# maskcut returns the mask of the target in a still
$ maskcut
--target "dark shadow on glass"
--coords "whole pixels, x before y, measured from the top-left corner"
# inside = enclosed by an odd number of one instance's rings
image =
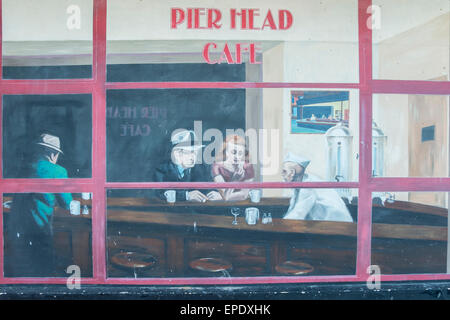
[[[92,65],[66,65],[64,66],[3,66],[3,78],[6,79],[87,79],[92,78]]]
[[[91,243],[92,239],[91,216],[92,212],[91,197],[89,193],[76,194],[64,193],[17,193],[3,195],[4,249],[4,277],[92,277],[92,254]]]
[[[444,192],[378,192],[373,194],[374,200],[372,216],[372,265],[378,265],[382,274],[409,274],[432,273],[447,273],[447,255],[448,237],[447,233],[448,219],[448,195]]]
[[[202,139],[201,135],[209,129],[218,129],[225,137],[226,129],[245,129],[246,112],[245,107],[246,95],[244,89],[231,90],[221,89],[163,89],[159,90],[107,90],[107,175],[108,181],[172,181],[162,178],[158,180],[157,167],[169,173],[173,168],[161,168],[170,161],[173,145],[172,134],[178,129],[197,131],[194,124],[198,123],[200,133],[196,133],[198,140]],[[212,181],[212,178],[199,178],[192,179],[185,177],[182,181]],[[209,169],[202,168],[201,177]],[[196,170],[211,164],[198,165]]]
[[[92,130],[92,100],[91,95],[72,94],[68,95],[3,95],[3,178],[91,178]],[[66,170],[65,176],[55,175],[46,171],[36,170],[35,165],[52,154],[58,154],[57,164]]]
[[[170,64],[165,63],[161,64],[119,64],[107,65],[107,81],[112,82],[153,82],[176,81],[190,81],[213,82],[223,81],[234,82],[241,82],[245,81],[246,72],[245,68],[245,64],[235,64],[237,65],[221,64],[191,63],[182,63]]]

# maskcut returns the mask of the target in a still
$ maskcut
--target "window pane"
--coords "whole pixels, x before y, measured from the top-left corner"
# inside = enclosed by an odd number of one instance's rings
[[[90,193],[16,193],[12,194],[3,194],[4,252],[4,277],[68,277],[68,275],[77,275],[81,277],[92,277],[92,254],[91,241],[92,229],[91,224],[92,208],[91,204],[92,198]]]
[[[374,126],[372,131],[373,145],[372,151],[373,155],[372,165],[373,169],[373,175],[377,177],[383,176],[390,177],[448,177],[448,148],[449,144],[448,139],[449,135],[448,120],[449,97],[436,95],[419,95],[382,94],[373,96],[373,114]]]
[[[356,0],[332,1],[283,0],[277,2],[248,0],[239,3],[240,7],[226,3],[214,3],[213,7],[209,1],[196,1],[196,7],[175,7],[170,3],[161,3],[156,7],[151,0],[125,2],[114,0],[108,2],[107,57],[108,70],[107,77],[108,81],[224,81],[239,82],[243,81],[262,82],[358,82],[358,12]]]
[[[355,273],[356,250],[356,197],[349,203],[347,198],[342,199],[334,189],[287,189],[255,190],[251,200],[238,201],[209,200],[202,203],[196,201],[195,192],[222,192],[218,190],[154,190],[108,190],[107,229],[108,277],[225,277],[277,275],[346,275]],[[186,202],[184,194],[191,191],[191,199]],[[351,190],[352,195],[357,196],[357,190]]]
[[[448,223],[448,192],[378,192],[373,194],[374,202],[372,216],[372,265],[378,265],[382,274],[408,274],[431,273],[447,273],[448,268],[447,247],[448,235],[447,231]]]
[[[91,95],[70,94],[66,95],[3,95],[3,178],[91,178],[92,120],[92,100]],[[56,164],[46,170],[49,165],[49,158]]]
[[[373,78],[382,79],[449,81],[450,44],[450,2],[446,0],[433,0],[429,1],[417,0],[400,0],[396,1],[382,0],[374,0],[372,8],[373,30]]]
[[[259,156],[261,160],[263,182],[279,181],[286,162],[297,162],[301,157],[305,162],[305,172],[310,178],[301,180],[305,182],[321,181],[346,182],[358,180],[359,124],[359,94],[357,90],[334,90],[300,89],[262,89],[262,129],[265,134],[259,147]]]
[[[4,0],[2,4],[3,78],[8,79],[51,79],[92,78],[93,26],[93,0],[46,0],[42,1],[28,0]]]
[[[341,182],[358,181],[359,103],[357,91],[284,89],[151,89],[147,90],[110,90],[107,94],[107,167],[108,181],[202,182],[221,182],[282,181],[283,162],[304,162],[298,164],[306,169],[310,179],[305,181],[328,181]],[[194,144],[188,149],[187,142]]]
[[[107,92],[107,169],[108,181],[159,181],[155,171],[161,164],[171,162],[172,145],[177,144],[178,140],[171,142],[174,130],[186,129],[196,133],[196,142],[201,144],[199,140],[203,138],[203,132],[212,129],[212,133],[224,132],[226,128],[245,128],[245,101],[246,97],[244,89],[233,90],[219,89],[204,90],[194,89],[166,89],[162,90],[111,90]],[[212,164],[214,157],[210,154],[205,160],[201,157],[197,157],[198,168],[202,168],[200,175],[195,181],[205,181],[212,180],[206,167]]]

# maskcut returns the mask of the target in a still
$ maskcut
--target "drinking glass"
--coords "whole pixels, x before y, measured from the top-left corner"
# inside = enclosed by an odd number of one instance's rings
[[[231,213],[234,217],[234,219],[232,223],[233,225],[237,225],[238,224],[237,219],[237,217],[240,213],[240,208],[234,207],[232,208],[231,209]]]

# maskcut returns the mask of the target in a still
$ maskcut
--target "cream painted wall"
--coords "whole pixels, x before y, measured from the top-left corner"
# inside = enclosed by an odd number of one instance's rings
[[[423,25],[381,42],[377,47],[379,59],[380,78],[424,79],[430,80],[446,74],[448,78],[449,48],[444,46],[450,39],[450,14],[446,14],[428,22]],[[385,164],[385,175],[405,177],[408,175],[408,95],[374,95],[373,106],[373,118],[384,132],[387,137]],[[439,46],[434,46],[430,44],[439,44]]]
[[[325,180],[327,167],[327,141],[324,134],[294,134],[290,133],[291,127],[290,104],[291,90],[315,90],[311,89],[294,88],[296,89],[263,89],[263,108],[264,128],[268,129],[275,128],[280,130],[280,152],[279,156],[280,168],[284,157],[289,151],[307,158],[311,161],[307,171]],[[359,95],[357,90],[350,90],[350,129],[353,134],[352,146],[353,160],[351,167],[352,176],[354,181],[358,180],[359,161],[356,156],[359,151]],[[265,175],[263,170],[262,181],[267,182],[275,181],[279,182],[282,181],[280,171],[275,174]],[[290,193],[282,190],[265,190],[264,196],[289,196]],[[352,194],[357,195],[356,189]]]
[[[92,41],[93,37],[93,0],[2,0],[2,31],[3,41]],[[69,29],[67,26],[67,21],[71,14],[67,13],[67,8],[72,5],[77,5],[80,9],[80,29]]]
[[[374,56],[377,60],[373,64],[378,68],[374,70],[374,76],[378,78],[387,79],[418,80],[431,80],[443,76],[449,80],[450,42],[450,13],[439,15],[423,24],[374,45]],[[385,152],[385,176],[407,177],[409,172],[408,161],[408,122],[409,116],[408,95],[396,94],[374,95],[373,106],[373,118],[384,132],[387,137],[387,142]],[[395,193],[396,199],[408,201],[408,193]]]
[[[378,59],[377,63],[378,69],[374,70],[374,77],[382,79],[417,80],[430,80],[442,76],[448,76],[449,72],[450,52],[450,13],[447,13],[412,29],[385,40],[373,46],[375,55]]]
[[[450,1],[446,0],[372,0],[372,5],[377,6],[380,8],[379,14],[380,22],[379,28],[375,28],[373,31],[373,41],[376,43],[391,38],[396,35],[410,30],[415,27],[426,23],[450,11]]]
[[[290,89],[263,89],[263,128],[276,128],[280,130],[280,153],[279,157],[280,165],[286,153],[290,151],[303,156],[311,160],[308,171],[322,178],[326,178],[327,162],[327,142],[324,134],[290,134],[291,127],[290,104],[292,90],[315,90],[311,89],[294,88]],[[285,42],[263,53],[263,81],[298,81],[296,77],[309,80],[308,75],[312,77],[321,77],[321,72],[327,73],[329,66],[336,62],[333,55],[329,55],[322,58],[321,63],[316,64],[313,71],[302,74],[298,69],[301,64],[306,65],[307,59],[303,59],[302,52],[295,54],[296,47]],[[359,94],[357,90],[350,90],[349,108],[350,112],[350,129],[353,134],[353,155],[352,172],[354,181],[358,179],[358,164],[357,155],[359,148]],[[281,190],[265,190],[265,196],[288,196],[290,192],[285,192]],[[282,181],[280,173],[267,175],[263,171],[263,181]],[[337,76],[344,77],[349,75],[343,72]],[[283,68],[278,67],[283,60]],[[330,90],[343,90],[341,89],[326,89]],[[324,76],[320,79],[324,81]]]
[[[374,57],[381,59],[374,62],[374,66],[379,66],[380,75],[400,75],[407,78],[423,78],[430,79],[439,76],[448,69],[448,49],[445,45],[449,39],[448,32],[448,15],[440,16],[416,28],[381,42],[376,48]],[[329,77],[337,81],[351,81],[357,71],[351,69],[352,52],[351,45],[339,43],[335,46],[341,48],[341,54],[332,55],[333,49],[329,55],[322,55],[318,58],[311,54],[313,50],[309,51],[309,47],[321,48],[319,44],[305,44],[286,42],[279,46],[283,51],[279,50],[277,55],[264,54],[264,65],[273,66],[264,69],[264,81],[279,81],[294,82],[298,81],[319,82]],[[385,176],[408,176],[408,95],[374,95],[373,118],[382,129],[388,137],[385,152]],[[281,125],[283,139],[282,144],[282,155],[289,151],[295,152],[311,159],[311,163],[308,170],[324,178],[326,171],[326,141],[324,135],[290,134],[290,91],[295,89],[285,89],[283,93],[283,103]],[[350,93],[350,128],[354,135],[353,145],[355,157],[352,167],[353,177],[357,180],[358,170],[358,162],[355,155],[358,151],[359,123],[359,96],[356,90]],[[276,127],[280,125],[279,109],[271,107],[274,102],[265,100],[274,98],[273,89],[264,89],[263,103],[264,107],[264,126]],[[284,73],[280,73],[280,68],[275,67],[282,55],[284,64]],[[337,75],[329,75],[329,65],[336,65],[338,69],[334,69]],[[264,181],[277,181],[276,176],[264,177]],[[341,65],[345,65],[350,72],[339,71]],[[403,193],[398,195],[402,200],[407,200]],[[320,63],[308,63],[308,61],[317,62],[320,58]],[[343,59],[347,55],[348,61]],[[432,46],[436,43],[440,46]]]
[[[373,119],[382,130],[387,137],[385,149],[385,176],[407,177],[409,169],[408,164],[408,96],[399,94],[391,94],[389,95],[374,95],[373,106]]]
[[[323,0],[319,1],[303,0],[279,0],[275,2],[270,0],[226,0],[108,0],[107,16],[108,22],[107,35],[109,40],[165,40],[169,39],[200,40],[210,39],[219,40],[274,40],[337,41],[355,41],[358,35],[357,20],[357,0]],[[48,40],[85,40],[92,39],[92,0],[3,0],[3,11],[4,41]],[[276,21],[278,20],[278,10],[283,9],[290,10],[294,18],[293,26],[289,30],[281,31],[267,29],[254,31],[244,30],[230,30],[230,8],[256,8],[260,10],[255,18],[255,26],[262,26],[266,13],[270,8]],[[171,8],[216,8],[222,11],[222,28],[215,30],[188,30],[185,25],[175,30],[171,29],[170,20]],[[71,32],[65,27],[67,18],[66,9],[72,3],[80,6],[83,20],[82,29],[77,32]],[[202,16],[199,22],[203,25],[206,21],[206,17]]]
[[[358,35],[356,26],[357,20],[357,0],[324,0],[320,1],[300,0],[279,0],[275,2],[270,0],[231,0],[227,1],[213,0],[193,0],[185,1],[175,0],[157,1],[155,6],[155,0],[109,0],[108,17],[110,23],[108,27],[108,39],[113,40],[182,39],[251,40],[283,40],[334,41],[338,39],[342,41],[354,41]],[[275,13],[280,9],[287,9],[291,11],[294,17],[294,23],[291,29],[285,31],[261,30],[255,31],[230,29],[230,8],[260,8],[260,16],[255,18],[256,25],[261,25],[268,9]],[[221,10],[223,26],[217,30],[189,30],[184,26],[174,30],[170,28],[170,11],[171,7],[184,8],[216,8]],[[346,19],[340,19],[343,15]]]
[[[264,128],[280,128],[283,138],[281,143],[282,151],[281,161],[288,150],[312,159],[308,170],[325,179],[327,160],[327,143],[324,134],[291,134],[290,95],[292,90],[315,90],[311,89],[294,88],[290,89],[263,89]],[[307,79],[319,79],[324,82],[326,78],[321,74],[329,72],[329,67],[337,63],[333,54],[322,56],[321,63],[315,64],[314,70],[301,71],[302,65],[306,66],[309,58],[302,56],[302,49],[291,43],[284,43],[264,53],[263,58],[263,81],[278,81],[291,82],[310,81]],[[354,162],[352,166],[353,178],[357,180],[358,172],[358,163],[356,156],[358,151],[359,127],[359,96],[357,90],[350,90],[350,100],[349,104],[350,114],[350,129],[354,135],[353,144]],[[340,77],[340,81],[351,80],[351,72],[337,72],[334,78]],[[281,177],[269,176],[264,176],[265,181],[280,181]],[[280,95],[282,90],[282,99],[273,100]],[[280,61],[284,61],[283,68],[279,67]],[[326,89],[330,90],[343,90],[341,89]],[[295,54],[296,49],[300,52]]]
[[[329,41],[331,42],[286,42],[285,45],[285,76],[284,81],[289,82],[335,82],[339,83],[344,82],[351,83],[355,83],[359,82],[359,74],[358,45],[357,41],[351,42]]]

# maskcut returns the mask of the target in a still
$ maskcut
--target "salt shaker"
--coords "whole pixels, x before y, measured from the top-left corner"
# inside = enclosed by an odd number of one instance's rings
[[[84,205],[83,207],[82,214],[85,215],[89,215],[89,209],[87,205]]]
[[[263,213],[262,222],[262,224],[266,224],[270,222],[268,222],[268,217],[266,213]]]
[[[89,193],[81,193],[82,203],[83,204],[82,209],[82,214],[84,215],[88,215],[89,213],[89,209],[87,203],[89,202],[87,201],[91,199],[91,194]]]

